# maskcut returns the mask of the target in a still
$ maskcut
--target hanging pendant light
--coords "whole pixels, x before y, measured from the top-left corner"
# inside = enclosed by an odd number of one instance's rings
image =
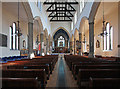
[[[22,34],[20,28],[20,22],[19,18],[20,18],[19,14],[20,10],[19,12],[20,4],[19,0],[18,1],[18,22],[17,20],[18,25],[16,35],[21,36],[22,36]]]
[[[104,0],[103,1],[103,23],[102,21],[103,24],[102,31],[104,31],[97,36],[102,36],[105,37],[103,36],[108,34],[107,33],[105,30],[107,30],[105,28],[105,24],[106,20],[105,22],[104,10]]]
[[[83,43],[86,43],[86,36],[85,36],[85,24],[84,24],[84,39],[83,39]],[[84,22],[85,23],[85,22]]]
[[[37,46],[39,43],[39,28],[37,26],[37,33],[36,42]],[[38,25],[39,25],[39,24],[38,23]]]

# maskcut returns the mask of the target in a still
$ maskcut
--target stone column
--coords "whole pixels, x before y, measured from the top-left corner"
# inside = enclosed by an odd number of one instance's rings
[[[82,35],[83,34],[79,33],[79,54],[81,57],[81,52],[82,40]]]
[[[52,49],[53,43],[54,42],[50,41],[50,52],[52,55]]]
[[[30,56],[33,52],[33,24],[34,23],[30,22],[28,24],[28,58],[30,58]]]
[[[76,52],[76,39],[74,37],[74,56]]]
[[[94,58],[94,20],[93,22],[89,22],[89,58]]]
[[[41,50],[40,54],[42,57],[43,49],[42,45],[43,43],[43,34],[45,33],[41,33],[40,36]]]
[[[46,38],[46,54],[47,56],[48,48],[48,38]]]
[[[70,41],[70,54],[72,54],[72,41]]]

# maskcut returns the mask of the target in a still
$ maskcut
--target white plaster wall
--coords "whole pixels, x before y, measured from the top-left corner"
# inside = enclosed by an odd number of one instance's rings
[[[20,38],[20,49],[23,49],[23,40],[25,40],[26,44],[25,50],[26,49],[28,48],[28,36],[27,38],[28,32],[28,23],[24,21],[21,21],[22,24],[20,24],[20,28],[22,28],[22,29],[21,33],[22,31],[22,36]]]
[[[94,0],[91,0],[91,2],[87,2],[84,9],[83,10],[81,14],[79,14],[78,19],[75,25],[74,24],[74,28],[71,35],[74,34],[75,30],[75,29],[79,29],[80,25],[80,23],[83,17],[85,17],[89,18],[89,16],[93,3]]]
[[[55,31],[60,27],[62,27],[66,29],[69,33],[70,35],[71,29],[71,24],[67,22],[58,22],[54,23],[51,23],[52,34],[52,38],[53,36]]]
[[[95,46],[95,55],[110,56],[118,56],[118,46],[117,48],[118,44],[118,39],[119,41],[118,36],[119,35],[115,33],[118,33],[118,3],[115,4],[115,2],[113,7],[114,9],[110,11],[106,16],[105,14],[105,18],[106,22],[109,22],[111,27],[112,25],[113,27],[113,50],[109,51],[103,51],[103,38],[98,37],[98,36],[102,31],[102,17],[101,20],[97,23],[95,25],[95,30],[94,28],[95,32],[95,38],[94,36],[95,42],[94,40]],[[96,48],[96,41],[99,40],[101,45],[100,44],[101,47],[100,48]]]
[[[7,47],[2,47],[0,48],[2,51],[2,55],[0,55],[0,57],[16,56],[19,56],[20,55],[20,51],[16,50],[10,50],[10,42],[9,35],[10,37],[9,32],[9,28],[12,24],[12,23],[17,21],[17,16],[14,15],[14,14],[3,8],[2,7],[3,12],[2,10],[2,34],[8,35],[7,36]],[[27,38],[27,21],[25,24],[25,21],[20,21],[20,25],[22,30],[22,32],[24,36],[23,38],[21,36],[21,42],[20,40],[21,44],[20,43],[21,46],[19,47],[22,47],[22,41],[21,43],[22,39],[27,39],[26,36]]]
[[[49,19],[48,19],[46,11],[44,5],[42,5],[42,7],[41,11],[40,11],[35,2],[29,2],[33,15],[33,17],[39,16],[41,19],[41,21],[43,25],[43,29],[44,31],[46,27],[47,30],[49,35],[51,32],[51,25]],[[31,0],[27,0],[29,1]]]

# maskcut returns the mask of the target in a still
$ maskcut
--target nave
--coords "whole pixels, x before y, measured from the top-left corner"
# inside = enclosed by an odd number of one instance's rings
[[[0,0],[0,67],[1,71],[0,76],[0,85],[2,85],[2,89],[24,89],[28,88],[35,89],[41,89],[58,88],[62,89],[63,88],[68,89],[66,88],[85,89],[120,89],[120,39],[120,0],[110,0],[112,1],[104,0],[24,0],[11,0]]]
[[[82,56],[73,55],[69,55],[59,54],[60,55],[55,55],[40,57],[38,56],[32,59],[25,59],[13,61],[7,63],[3,63],[2,70],[2,89],[7,89],[11,88],[16,89],[24,89],[28,88],[37,89],[62,89],[87,89],[120,89],[120,84],[119,86],[120,78],[120,62],[117,57],[116,59],[118,60],[112,60],[97,58],[90,58]]]
[[[46,87],[61,87],[59,88],[63,87],[62,88],[68,87],[66,88],[70,87],[74,88],[78,88],[77,81],[75,80],[74,79],[72,74],[66,63],[64,58],[64,54],[60,54],[58,60],[57,64],[56,65],[52,75],[50,76],[50,80],[48,80],[48,85],[47,83]]]

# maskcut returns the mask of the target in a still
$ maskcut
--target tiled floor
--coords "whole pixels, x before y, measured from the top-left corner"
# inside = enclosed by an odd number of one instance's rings
[[[64,54],[60,54],[58,60],[58,61],[56,65],[52,75],[51,75],[49,80],[48,81],[47,86],[46,84],[46,88],[51,87],[55,87],[53,88],[60,87],[68,87],[74,89],[72,88],[76,89],[77,86],[78,88],[77,83],[74,79],[71,72],[66,64],[65,60],[64,59]]]

